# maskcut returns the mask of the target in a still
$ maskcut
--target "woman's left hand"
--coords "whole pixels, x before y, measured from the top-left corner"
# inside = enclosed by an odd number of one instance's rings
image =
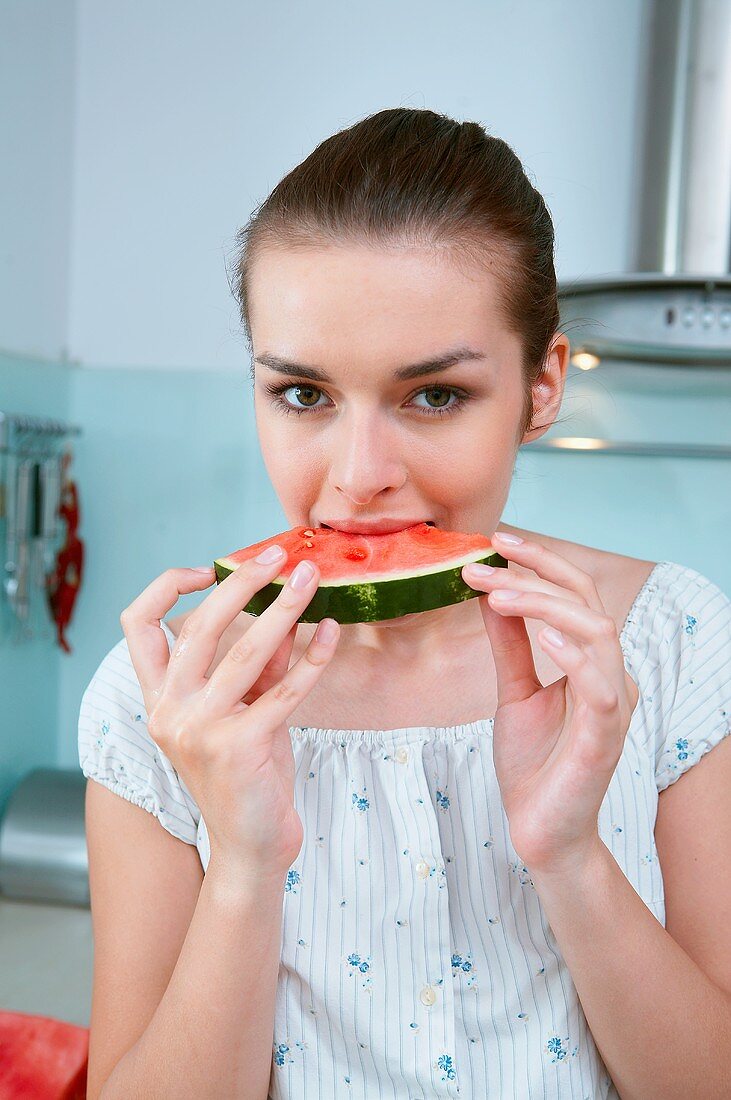
[[[506,543],[496,531],[494,546],[506,558],[536,574],[519,576],[499,566],[490,576],[476,577],[466,565],[461,573],[466,584],[488,594],[479,600],[496,667],[498,700],[493,729],[493,759],[514,848],[529,869],[547,873],[578,867],[598,849],[598,812],[620,757],[639,691],[625,667],[616,625],[606,611],[591,576],[559,554],[535,542]],[[539,682],[524,616],[548,623],[537,635],[540,646],[566,675],[545,687]],[[501,598],[506,589],[518,593],[514,599]]]

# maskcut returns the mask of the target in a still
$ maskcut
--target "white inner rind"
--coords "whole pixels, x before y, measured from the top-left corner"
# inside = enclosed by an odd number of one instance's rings
[[[448,560],[443,558],[431,565],[425,563],[408,571],[397,572],[393,571],[379,573],[373,572],[351,573],[346,576],[321,578],[319,587],[326,587],[359,584],[370,584],[387,581],[401,580],[441,573],[451,569],[460,568],[467,564],[499,553],[493,548],[479,548]],[[225,558],[216,560],[216,564],[233,572],[242,563]],[[279,575],[269,583],[285,583],[279,579],[284,575]]]

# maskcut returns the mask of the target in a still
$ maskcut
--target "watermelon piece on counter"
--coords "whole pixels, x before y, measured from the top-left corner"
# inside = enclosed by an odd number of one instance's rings
[[[0,1098],[11,1100],[85,1100],[89,1042],[89,1028],[50,1017],[0,1009]]]
[[[220,583],[243,562],[256,556],[269,545],[278,544],[288,553],[279,574],[256,594],[243,610],[250,615],[260,615],[275,599],[300,560],[307,559],[317,565],[320,573],[318,588],[297,622],[317,623],[326,616],[342,624],[377,621],[435,609],[482,595],[462,580],[461,571],[465,564],[479,562],[507,568],[509,562],[493,548],[491,540],[482,534],[447,531],[424,522],[391,534],[367,535],[347,533],[329,528],[298,526],[214,560],[216,583]]]

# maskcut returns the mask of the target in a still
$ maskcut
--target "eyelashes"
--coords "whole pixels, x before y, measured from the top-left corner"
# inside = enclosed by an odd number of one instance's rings
[[[317,387],[307,384],[282,383],[278,384],[265,384],[264,389],[272,397],[274,406],[287,415],[293,413],[298,416],[303,413],[320,412],[327,406],[297,407],[289,404],[282,396],[287,389],[312,390],[320,393],[324,392]],[[442,408],[431,408],[419,407],[419,412],[426,416],[448,416],[460,410],[472,397],[468,394],[452,386],[434,384],[423,388],[413,395],[415,397],[422,393],[437,391],[447,391],[456,398],[452,405]]]

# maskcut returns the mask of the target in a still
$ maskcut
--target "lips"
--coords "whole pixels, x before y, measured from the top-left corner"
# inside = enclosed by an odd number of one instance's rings
[[[332,520],[328,522],[322,521],[320,526],[352,534],[371,535],[388,534],[397,532],[422,523],[426,523],[430,526],[437,526],[433,521],[420,518],[412,519],[405,519],[387,518],[387,519],[367,521],[363,520]]]

